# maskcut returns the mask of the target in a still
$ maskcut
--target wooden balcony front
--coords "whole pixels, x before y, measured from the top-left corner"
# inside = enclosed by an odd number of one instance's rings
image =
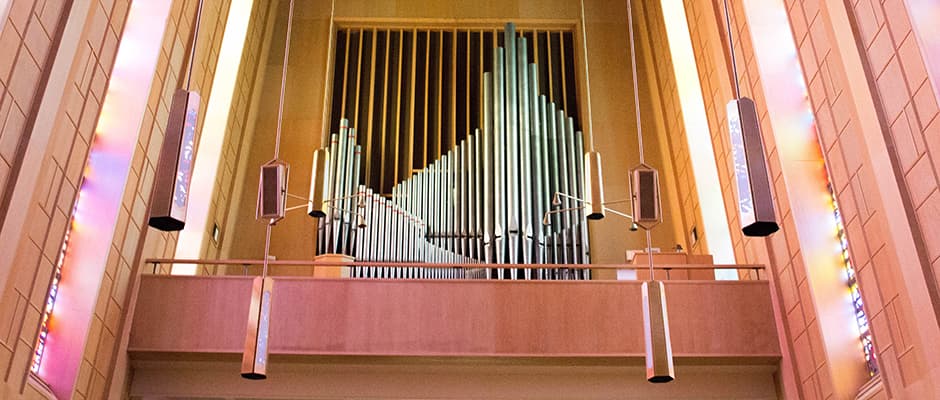
[[[275,277],[269,341],[271,373],[304,363],[337,365],[346,363],[413,364],[468,362],[472,365],[530,365],[590,365],[641,366],[645,355],[640,281],[563,281],[460,279],[324,279],[308,277]],[[179,276],[146,274],[141,277],[128,348],[132,363],[143,368],[169,362],[227,362],[233,384],[239,385],[236,366],[245,342],[252,276]],[[763,280],[729,281],[680,280],[665,282],[673,352],[677,365],[758,366],[771,376],[781,358],[768,282]],[[136,380],[151,376],[143,372]]]

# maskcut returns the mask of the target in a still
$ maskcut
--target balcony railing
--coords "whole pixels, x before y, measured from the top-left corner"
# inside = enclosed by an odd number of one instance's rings
[[[614,271],[633,270],[644,272],[649,270],[648,266],[633,264],[514,264],[444,263],[440,264],[393,262],[346,262],[295,260],[268,260],[269,273],[273,276],[296,276],[392,279],[491,279],[497,277],[497,270],[514,271],[519,279],[538,280],[589,280],[590,271]],[[153,258],[145,260],[149,267],[144,271],[157,275],[171,274],[173,265],[196,265],[200,275],[227,275],[260,276],[264,260],[242,259],[224,259],[218,260]],[[735,270],[749,274],[738,274],[745,280],[764,280],[766,275],[764,265],[716,264],[657,264],[652,267],[657,280],[694,279],[697,273],[712,273],[717,270]],[[318,275],[317,270],[328,270],[336,273]],[[505,277],[514,276],[507,273]],[[673,275],[681,272],[680,276]]]

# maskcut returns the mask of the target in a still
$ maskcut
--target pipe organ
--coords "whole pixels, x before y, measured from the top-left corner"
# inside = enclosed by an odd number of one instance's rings
[[[491,63],[482,74],[478,126],[463,138],[455,139],[450,149],[442,149],[438,158],[392,185],[387,193],[366,183],[360,132],[346,119],[340,119],[338,132],[330,135],[324,197],[328,209],[318,223],[317,254],[342,253],[363,261],[481,264],[479,269],[421,271],[407,269],[354,267],[353,277],[428,277],[432,273],[453,277],[516,279],[588,279],[589,270],[489,268],[484,264],[561,264],[590,263],[590,255],[584,209],[566,196],[553,196],[556,192],[583,199],[584,147],[575,119],[560,105],[541,91],[540,66],[530,60],[539,49],[509,23],[502,34],[504,45],[492,47]],[[557,208],[571,209],[546,216],[545,212]]]

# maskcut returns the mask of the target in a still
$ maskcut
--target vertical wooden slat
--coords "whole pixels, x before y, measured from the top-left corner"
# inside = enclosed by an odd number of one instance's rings
[[[345,53],[344,59],[346,60],[344,67],[342,85],[343,86],[342,93],[342,105],[340,110],[339,119],[344,118],[346,114],[346,100],[348,95],[347,92],[348,72],[350,63],[349,60],[349,48],[351,40],[351,35],[349,35],[349,30],[347,30],[344,53]]]
[[[384,171],[387,166],[387,162],[386,158],[388,153],[386,145],[387,130],[388,94],[388,89],[390,85],[395,84],[390,81],[388,76],[389,60],[388,54],[391,41],[390,32],[386,32],[386,46],[385,50],[386,54],[384,65],[384,74],[386,82],[383,89],[382,104],[381,133],[380,139],[382,151],[380,155],[381,159],[381,163],[379,167],[379,182],[378,191],[383,191],[385,187],[385,176]]]
[[[409,130],[407,152],[408,168],[413,168],[414,154],[414,145],[415,109],[415,87],[416,75],[417,53],[417,29],[413,29],[412,34],[411,59],[410,99],[409,124]]]
[[[478,118],[477,125],[482,131],[484,122],[482,118],[483,112],[483,90],[482,90],[484,83],[485,54],[487,51],[484,32],[481,30],[479,33],[479,60],[477,81],[480,88],[477,92],[477,102]]]
[[[356,89],[355,101],[353,111],[354,115],[350,126],[358,130],[359,130],[358,118],[359,114],[360,90],[361,84],[362,62],[362,51],[365,33],[364,29],[360,29],[359,36],[358,55],[356,83],[355,87]]]
[[[471,96],[471,69],[468,64],[472,62],[471,53],[472,51],[471,46],[471,38],[472,32],[467,29],[466,34],[467,43],[466,44],[466,58],[468,65],[466,69],[466,80],[465,82],[466,86],[464,91],[466,112],[465,117],[465,137],[469,137],[472,131],[471,120],[471,108],[470,104]]]
[[[414,134],[412,135],[413,145],[408,151],[413,154],[413,163],[412,168],[417,169],[425,169],[423,151],[427,147],[424,141],[424,132],[427,127],[426,118],[426,101],[428,81],[427,76],[427,31],[416,31],[415,42],[416,64],[415,94],[415,107]]]
[[[398,182],[397,172],[400,168],[399,145],[399,138],[401,135],[400,114],[403,102],[403,98],[406,94],[402,89],[400,65],[400,56],[403,44],[401,31],[399,31],[397,48],[393,46],[390,50],[391,51],[389,69],[391,76],[389,80],[395,84],[390,86],[389,100],[388,107],[388,116],[385,123],[388,127],[387,137],[385,138],[387,149],[387,158],[383,175],[385,181],[382,189],[383,193],[390,193],[395,184]]]
[[[532,42],[532,53],[531,51],[533,62],[538,63],[539,61],[539,36],[538,31],[534,31],[532,37],[533,37]],[[537,93],[539,91],[537,87],[536,89]],[[543,79],[540,76],[539,79]]]
[[[549,52],[548,49],[548,33],[543,31],[537,33],[538,41],[538,52],[539,56],[536,60],[539,79],[539,95],[548,95],[548,92],[550,76],[548,66],[550,58],[548,56]]]
[[[451,148],[456,148],[457,140],[457,126],[456,107],[457,103],[456,98],[458,92],[456,87],[457,65],[457,31],[455,28],[452,33],[451,58],[451,64],[450,101],[451,107],[450,112],[451,114],[450,141],[448,145],[448,150]]]
[[[394,153],[394,184],[402,180],[402,174],[399,168],[400,163],[399,156],[400,141],[402,97],[402,90],[398,89],[397,92],[397,98],[395,104],[395,120],[394,143],[394,147],[396,150]],[[399,38],[397,64],[397,76],[395,81],[399,88],[401,87],[402,79],[402,60],[404,35],[402,29],[399,32]]]
[[[372,152],[371,152],[373,136],[373,124],[374,102],[375,96],[374,97],[376,69],[376,48],[378,40],[377,32],[374,28],[372,31],[372,40],[370,66],[371,73],[370,74],[368,110],[367,114],[368,126],[366,131],[364,159],[365,159],[365,184],[368,188],[371,183]]]
[[[479,33],[480,40],[478,74],[477,81],[479,85],[479,88],[477,92],[478,116],[477,126],[482,130],[485,123],[484,118],[484,113],[483,88],[485,83],[484,78],[488,57],[488,56],[492,56],[493,52],[487,36],[492,34],[489,32],[481,30]]]
[[[546,36],[547,47],[547,60],[548,76],[544,78],[548,81],[548,97],[549,101],[554,101],[554,87],[552,78],[554,75],[553,71],[552,52],[551,50],[552,48],[551,32],[548,32]],[[540,80],[542,79],[540,76]]]
[[[574,63],[576,51],[575,49],[573,35],[571,32],[563,32],[562,34],[564,47],[566,54],[573,55],[563,60],[563,66],[569,78],[566,83],[567,101],[567,106],[570,110],[570,114],[574,116],[580,115],[580,111],[578,99],[578,90],[579,82],[577,78],[578,74]],[[582,130],[581,119],[576,117],[576,121],[575,130]]]
[[[377,39],[372,28],[362,30],[361,52],[362,58],[360,61],[361,70],[360,75],[356,110],[357,116],[357,123],[356,128],[357,134],[357,143],[365,149],[365,141],[370,121],[371,111],[369,108],[371,101],[375,94],[371,89],[370,85],[375,73],[373,66],[378,61],[373,61],[373,44]],[[355,178],[356,186],[362,182],[360,179],[363,171],[361,163],[358,168],[361,175]]]
[[[564,38],[559,32],[559,40],[557,45],[560,50],[561,56],[559,60],[560,61],[559,66],[561,81],[560,89],[562,93],[562,107],[566,114],[571,114],[567,102],[567,95],[566,91],[567,87],[566,82],[566,72],[564,66],[564,61],[566,56],[565,52],[565,48],[563,44]]]
[[[320,147],[329,146],[330,142],[330,138],[332,115],[336,110],[334,106],[336,104],[331,97],[335,96],[336,70],[337,57],[336,56],[336,44],[339,39],[339,35],[336,31],[335,27],[331,22],[330,27],[330,41],[327,45],[327,50],[326,54],[327,60],[327,66],[326,75],[323,79],[324,86],[323,97],[323,113],[320,117],[322,121],[320,133]],[[313,229],[314,243],[316,243],[317,230]]]
[[[442,126],[443,104],[443,79],[444,41],[444,30],[439,30],[438,51],[438,74],[437,76],[438,80],[436,98],[437,102],[436,107],[437,112],[436,115],[435,149],[434,158],[436,159],[442,156],[442,136],[445,134]]]
[[[560,32],[550,32],[549,35],[553,37],[552,46],[548,49],[552,57],[551,67],[553,68],[553,73],[551,77],[551,81],[553,88],[553,97],[552,99],[558,106],[560,110],[563,106],[564,102],[563,97],[564,88],[563,79],[564,70],[563,47],[563,39]]]
[[[423,98],[424,116],[423,125],[424,129],[422,133],[423,137],[425,149],[421,149],[421,168],[426,168],[428,164],[427,149],[429,147],[428,142],[428,101],[429,103],[428,94],[429,85],[425,83],[424,88],[424,100]],[[429,64],[430,58],[430,44],[431,32],[427,30],[426,34],[427,36],[425,50],[426,50],[424,55],[425,59],[424,63],[425,67],[425,80],[427,83],[427,72],[430,66]]]

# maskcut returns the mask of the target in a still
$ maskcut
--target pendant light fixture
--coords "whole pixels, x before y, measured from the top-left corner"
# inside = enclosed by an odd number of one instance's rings
[[[673,360],[664,286],[662,281],[651,280],[643,283],[641,287],[643,304],[644,330],[644,337],[646,352],[646,360],[647,380],[652,383],[667,383],[675,380],[674,364]],[[648,253],[648,258],[652,260],[652,255]]]
[[[779,230],[779,226],[776,220],[775,208],[766,160],[766,156],[763,146],[759,119],[755,104],[750,98],[741,96],[740,87],[735,58],[733,36],[728,0],[723,0],[735,94],[735,99],[730,101],[726,107],[738,200],[740,219],[744,235],[760,237],[769,235]]]
[[[584,203],[589,206],[586,216],[587,219],[599,220],[605,217],[603,181],[600,152],[595,151],[592,119],[590,73],[587,46],[587,30],[585,22],[584,1],[580,0],[583,50],[587,115],[586,122],[589,144],[589,151],[584,154],[584,169],[583,173],[584,185]]]
[[[267,221],[262,276],[254,278],[249,311],[247,333],[244,347],[241,371],[242,377],[255,380],[266,379],[266,371],[268,352],[269,325],[274,282],[268,275],[268,268],[272,227],[285,216],[287,210],[286,203],[288,186],[289,164],[279,159],[279,150],[282,132],[284,102],[294,8],[294,0],[290,0],[289,6],[280,89],[274,155],[272,160],[261,166],[256,218]]]
[[[185,225],[189,192],[196,150],[196,132],[200,100],[199,93],[190,89],[204,0],[199,0],[190,47],[189,58],[185,89],[179,89],[175,92],[171,103],[164,140],[155,173],[154,184],[148,225],[162,231],[181,231]]]
[[[634,223],[646,231],[646,250],[649,267],[649,280],[642,284],[646,368],[648,381],[652,383],[664,383],[673,381],[675,377],[664,286],[662,282],[654,280],[653,260],[650,229],[662,221],[658,171],[645,163],[645,158],[639,97],[636,55],[634,33],[632,0],[627,0],[632,79],[636,119],[636,128],[640,163],[630,171],[630,178]]]
[[[308,215],[312,217],[319,218],[326,217],[326,211],[330,208],[329,203],[325,197],[326,189],[331,184],[329,167],[330,163],[330,155],[328,149],[322,148],[314,152],[311,178],[309,204],[308,205]]]

